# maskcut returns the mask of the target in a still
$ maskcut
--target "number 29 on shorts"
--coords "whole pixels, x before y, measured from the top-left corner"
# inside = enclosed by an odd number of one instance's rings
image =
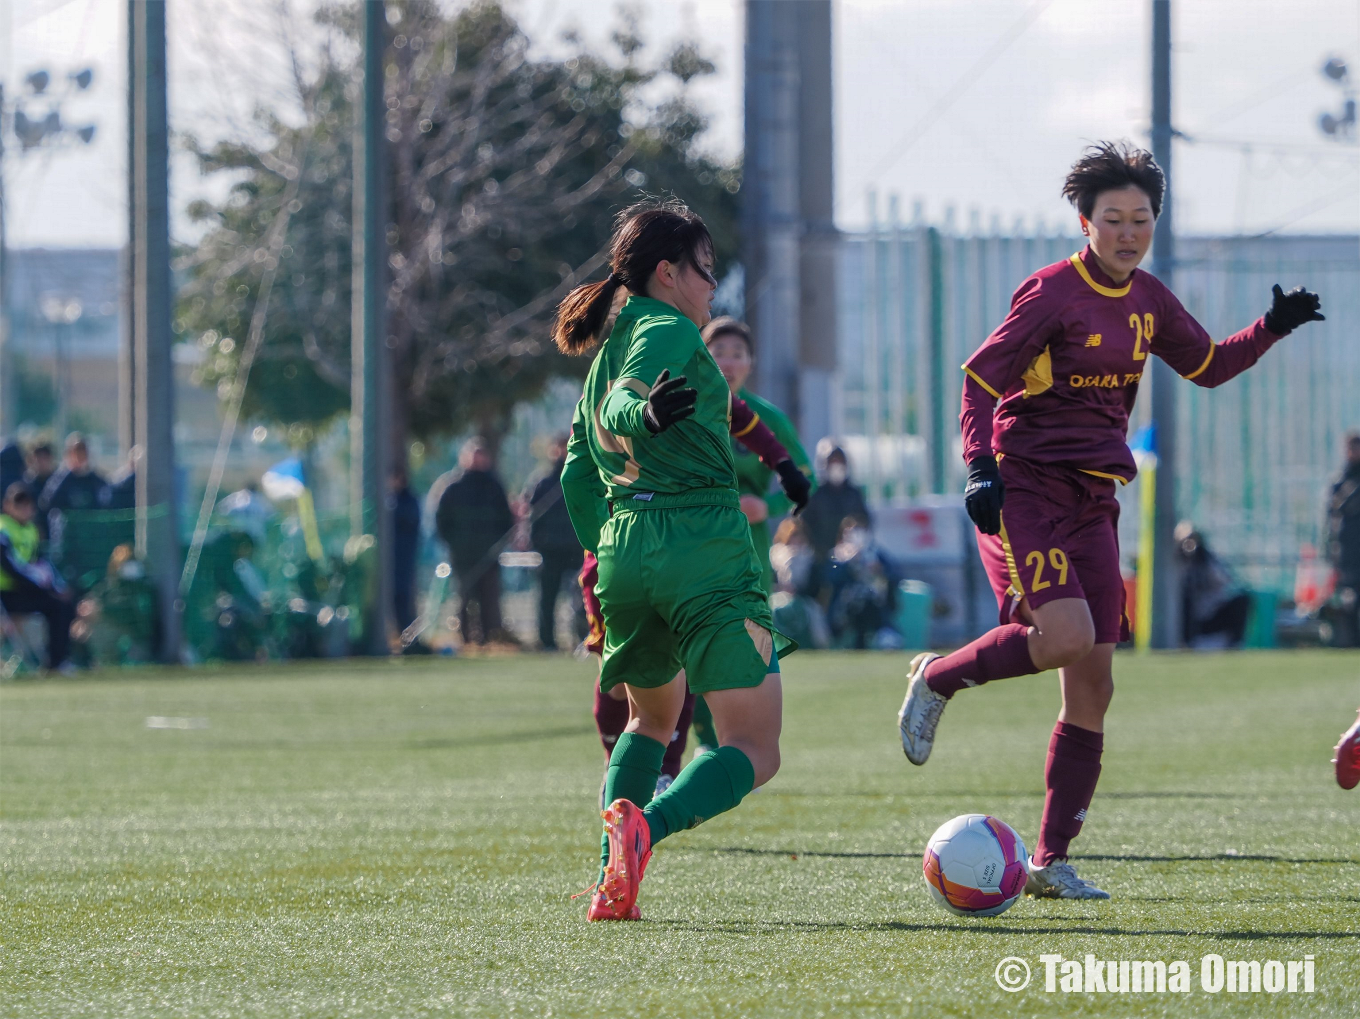
[[[1068,582],[1069,562],[1064,550],[1055,547],[1048,550],[1046,562],[1044,553],[1038,550],[1031,551],[1026,557],[1025,565],[1034,569],[1030,590],[1036,592],[1051,586],[1053,582],[1044,578],[1045,566],[1050,565],[1058,574],[1057,585],[1062,586]]]

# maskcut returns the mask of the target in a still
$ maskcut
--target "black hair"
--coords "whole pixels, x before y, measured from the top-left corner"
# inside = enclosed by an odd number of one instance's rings
[[[4,492],[4,501],[18,504],[33,503],[33,493],[27,484],[21,481],[17,481],[10,484]]]
[[[1122,189],[1132,186],[1141,190],[1149,197],[1154,218],[1160,215],[1165,187],[1165,175],[1150,153],[1127,141],[1102,141],[1088,147],[1070,170],[1065,180],[1062,193],[1087,220],[1092,217],[1097,196],[1103,192]]]
[[[552,336],[559,349],[568,354],[581,354],[594,343],[607,317],[616,292],[621,286],[638,295],[645,294],[647,283],[660,261],[697,264],[701,250],[713,250],[712,237],[702,219],[679,200],[638,202],[619,213],[610,245],[611,274],[605,280],[576,287],[563,300],[558,308]]]
[[[731,316],[721,316],[710,321],[702,331],[702,337],[706,345],[711,343],[719,337],[725,335],[734,335],[743,340],[750,354],[754,353],[751,331],[747,324]]]

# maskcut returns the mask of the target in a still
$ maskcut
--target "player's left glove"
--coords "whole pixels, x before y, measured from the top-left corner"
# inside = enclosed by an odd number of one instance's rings
[[[1004,500],[1004,488],[997,463],[993,456],[980,456],[971,461],[968,481],[964,491],[966,512],[982,534],[993,535],[999,533],[1001,526],[1001,511]]]
[[[781,486],[786,495],[795,505],[794,516],[802,511],[807,504],[811,486],[808,477],[800,471],[790,458],[778,463],[775,469],[779,476]]]
[[[1324,321],[1324,316],[1320,312],[1320,297],[1300,286],[1284,293],[1279,283],[1273,286],[1273,304],[1264,316],[1266,328],[1272,333],[1282,336],[1286,335],[1296,328],[1310,321]]]
[[[669,369],[664,369],[659,375],[650,390],[643,414],[643,424],[654,436],[682,420],[694,414],[696,406],[697,390],[684,387],[687,380],[686,376],[670,377]]]

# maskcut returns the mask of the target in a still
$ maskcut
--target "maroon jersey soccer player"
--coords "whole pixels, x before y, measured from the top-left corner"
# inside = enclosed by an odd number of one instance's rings
[[[1128,637],[1118,550],[1116,486],[1131,481],[1136,470],[1126,439],[1128,418],[1150,357],[1159,357],[1184,378],[1214,388],[1250,367],[1280,338],[1309,320],[1320,320],[1318,297],[1298,287],[1286,294],[1276,285],[1271,310],[1246,329],[1217,345],[1158,279],[1136,268],[1149,249],[1163,196],[1164,175],[1148,153],[1121,142],[1089,147],[1065,179],[1064,194],[1077,208],[1088,246],[1077,255],[1037,271],[1016,289],[1008,316],[966,363],[961,418],[964,453],[971,469],[964,502],[977,529],[980,554],[999,603],[1001,625],[950,656],[923,654],[912,661],[908,693],[899,717],[903,748],[911,762],[922,765],[930,754],[937,725],[948,699],[966,686],[1058,668],[1063,703],[1049,746],[1045,777],[1047,794],[1026,891],[1054,898],[1105,899],[1108,894],[1078,877],[1067,860],[1069,843],[1079,833],[1099,777],[1105,713],[1113,693],[1112,662],[1115,643]]]

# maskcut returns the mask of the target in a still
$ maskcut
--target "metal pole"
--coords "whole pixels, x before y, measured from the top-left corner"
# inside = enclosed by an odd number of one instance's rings
[[[756,358],[754,388],[799,421],[800,417],[798,363],[800,340],[802,227],[799,181],[799,83],[798,50],[799,18],[790,16],[789,6],[773,0],[748,0],[745,72],[745,170],[743,190],[747,319],[753,331]]]
[[[1151,647],[1163,649],[1180,646],[1179,579],[1174,543],[1176,516],[1177,444],[1176,425],[1176,373],[1161,360],[1152,358],[1152,419],[1156,436],[1157,469],[1156,476],[1152,594]],[[1152,145],[1154,157],[1165,173],[1167,185],[1153,243],[1152,273],[1169,287],[1174,287],[1174,240],[1171,97],[1171,0],[1152,0]]]
[[[390,561],[389,517],[386,498],[388,443],[386,438],[388,381],[384,314],[385,286],[386,212],[384,121],[384,56],[386,33],[386,4],[380,0],[360,4],[363,81],[355,122],[352,245],[352,368],[350,429],[351,439],[351,532],[355,537],[370,536],[375,544],[369,562],[375,572],[366,588],[362,645],[354,650],[369,655],[387,655],[392,583]]]
[[[182,565],[175,491],[175,467],[169,223],[165,0],[130,0],[133,54],[130,84],[132,92],[132,172],[133,278],[136,434],[143,454],[136,466],[136,550],[145,560],[158,593],[161,636],[158,658],[166,663],[180,660],[180,607],[178,585]]]
[[[944,275],[942,238],[938,228],[930,227],[926,232],[928,251],[929,279],[929,342],[928,355],[930,419],[929,430],[929,463],[931,492],[944,495],[946,482],[946,448],[952,424],[950,409],[944,405]]]
[[[831,432],[831,386],[837,363],[837,261],[838,235],[834,222],[832,6],[829,0],[804,0],[794,6],[798,17],[798,177],[801,244],[799,271],[799,341],[797,349],[798,395],[795,420],[805,444],[810,447]]]
[[[14,379],[11,344],[9,292],[9,269],[7,249],[5,195],[3,171],[4,157],[4,133],[10,124],[5,105],[3,82],[0,82],[0,435],[12,436],[18,423],[15,402],[17,390]]]
[[[129,173],[127,182],[128,220],[128,243],[121,260],[122,281],[125,292],[122,303],[124,311],[123,331],[120,340],[118,366],[118,426],[120,453],[123,458],[129,457],[139,440],[136,431],[136,347],[134,338],[136,333],[136,302],[133,298],[135,283],[135,253],[137,246],[136,181],[133,169],[137,164],[135,126],[137,101],[133,83],[136,79],[137,53],[137,2],[129,0],[127,12],[127,70],[128,76],[127,107],[127,149]]]

